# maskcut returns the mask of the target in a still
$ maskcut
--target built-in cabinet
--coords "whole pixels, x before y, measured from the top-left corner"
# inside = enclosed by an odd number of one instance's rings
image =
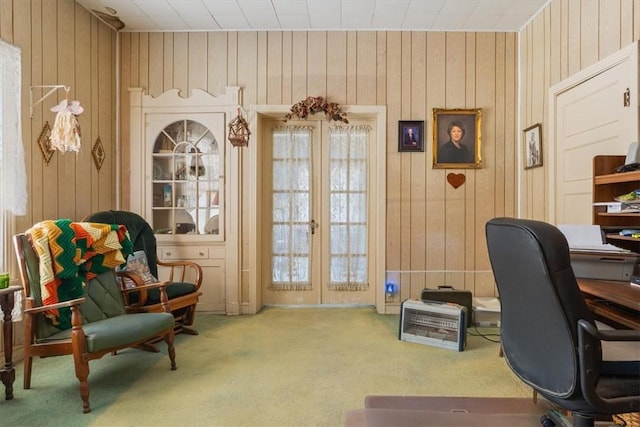
[[[227,124],[239,105],[239,88],[230,86],[222,96],[213,96],[201,90],[192,90],[189,97],[183,98],[177,90],[171,90],[157,97],[144,94],[141,88],[130,88],[131,110],[131,194],[130,203],[131,209],[145,217],[155,232],[158,245],[158,257],[165,261],[188,260],[196,262],[203,267],[202,295],[197,306],[198,310],[219,313],[227,313],[227,265],[229,244],[226,231],[227,195],[228,188],[227,173],[229,169],[226,146]],[[159,273],[161,280],[164,272],[160,268]]]
[[[593,223],[601,226],[606,234],[607,241],[617,246],[640,253],[640,239],[630,237],[620,236],[618,232],[621,229],[640,229],[640,213],[634,212],[617,211],[608,204],[614,204],[616,198],[640,188],[640,171],[621,172],[617,173],[615,169],[625,163],[625,156],[601,155],[593,158]]]

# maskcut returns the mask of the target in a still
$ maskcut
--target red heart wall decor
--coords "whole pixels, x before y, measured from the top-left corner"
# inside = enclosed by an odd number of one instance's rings
[[[449,173],[447,176],[447,180],[450,185],[455,189],[459,187],[463,184],[464,184],[466,178],[464,174]]]

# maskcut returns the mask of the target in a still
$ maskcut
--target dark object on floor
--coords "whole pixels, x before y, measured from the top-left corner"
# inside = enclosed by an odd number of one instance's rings
[[[426,288],[422,290],[421,297],[422,301],[450,302],[466,307],[467,319],[467,326],[471,326],[472,306],[472,293],[468,290],[462,290],[456,289],[450,286],[445,286],[441,285],[436,289],[432,289]]]
[[[144,251],[147,258],[149,270],[153,277],[158,278],[158,266],[163,266],[170,269],[169,282],[166,287],[170,309],[176,319],[176,333],[184,332],[197,336],[197,331],[189,326],[194,325],[194,320],[197,302],[202,293],[200,289],[203,274],[202,269],[198,264],[190,261],[162,261],[157,258],[157,247],[155,235],[152,229],[145,219],[134,212],[109,210],[92,214],[86,217],[84,221],[90,222],[114,224],[121,224],[127,227],[135,251]],[[126,300],[128,312],[161,312],[162,308],[158,292],[150,291],[131,294]],[[119,275],[123,275],[135,282],[137,287],[143,285],[144,281],[137,275],[120,271]]]
[[[510,218],[494,218],[485,225],[489,256],[500,296],[502,321],[501,338],[504,356],[510,368],[523,381],[548,400],[573,413],[574,426],[594,426],[594,416],[601,414],[613,415],[640,411],[640,362],[636,360],[616,362],[602,360],[602,341],[640,341],[640,330],[598,330],[578,286],[571,266],[569,247],[563,234],[555,227],[544,222]]]
[[[167,345],[172,370],[176,370],[174,343],[174,317],[169,313],[164,283],[148,285],[144,289],[158,288],[166,312],[142,314],[128,314],[125,310],[124,299],[116,279],[114,270],[109,270],[88,281],[85,287],[85,295],[81,298],[65,301],[52,305],[43,305],[42,300],[38,256],[31,245],[26,234],[19,234],[14,237],[14,245],[18,261],[25,297],[24,374],[23,385],[26,390],[31,387],[32,358],[65,355],[73,355],[76,376],[80,383],[79,387],[82,400],[84,414],[90,412],[88,375],[89,377],[89,361],[97,359],[121,349],[134,347],[158,336],[163,337]],[[51,324],[45,317],[44,312],[55,308],[70,307],[72,329],[59,329]]]

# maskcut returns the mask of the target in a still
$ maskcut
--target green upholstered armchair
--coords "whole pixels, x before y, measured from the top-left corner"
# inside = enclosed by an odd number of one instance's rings
[[[168,353],[172,370],[176,370],[174,343],[174,317],[169,313],[164,282],[148,285],[146,289],[153,289],[159,292],[167,312],[130,314],[126,311],[122,292],[112,269],[98,275],[87,283],[83,297],[50,305],[43,305],[40,284],[39,259],[26,234],[17,234],[13,239],[25,296],[24,389],[30,389],[33,357],[73,355],[76,376],[80,382],[79,388],[83,404],[83,413],[90,412],[88,377],[90,360],[98,359],[108,353],[142,344],[156,337],[163,337],[168,347]],[[69,306],[71,310],[71,329],[60,329],[52,324],[45,317],[44,312],[53,308],[58,309]]]
[[[129,232],[134,251],[143,251],[146,255],[150,272],[154,277],[158,278],[158,265],[169,270],[168,282],[166,289],[170,309],[176,320],[175,333],[185,332],[197,336],[197,331],[191,327],[194,323],[196,307],[199,297],[203,294],[200,290],[203,274],[201,266],[194,262],[188,261],[176,261],[170,262],[162,261],[157,258],[157,245],[155,235],[149,223],[141,216],[133,212],[125,211],[110,210],[94,213],[83,219],[88,222],[124,225]],[[162,311],[158,290],[151,290],[131,293],[125,298],[128,312],[155,312]],[[145,281],[134,273],[118,272],[118,275],[129,278],[140,290]]]

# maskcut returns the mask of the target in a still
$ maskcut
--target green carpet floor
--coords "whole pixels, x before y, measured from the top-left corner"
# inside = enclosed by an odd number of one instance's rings
[[[150,353],[132,349],[92,362],[89,379],[92,413],[83,414],[71,357],[59,357],[34,360],[32,389],[22,390],[22,363],[17,365],[14,401],[0,401],[0,425],[9,427],[20,426],[221,426],[341,426],[348,410],[363,407],[364,396],[371,394],[453,396],[530,397],[532,392],[513,375],[502,358],[498,357],[499,344],[478,336],[473,328],[469,330],[467,347],[463,352],[398,341],[398,315],[378,315],[373,308],[279,308],[271,307],[253,315],[229,317],[199,313],[195,318],[199,336],[177,335],[176,342],[178,371],[170,371],[164,343],[159,343],[162,353]],[[481,333],[496,333],[496,329],[484,328]]]

